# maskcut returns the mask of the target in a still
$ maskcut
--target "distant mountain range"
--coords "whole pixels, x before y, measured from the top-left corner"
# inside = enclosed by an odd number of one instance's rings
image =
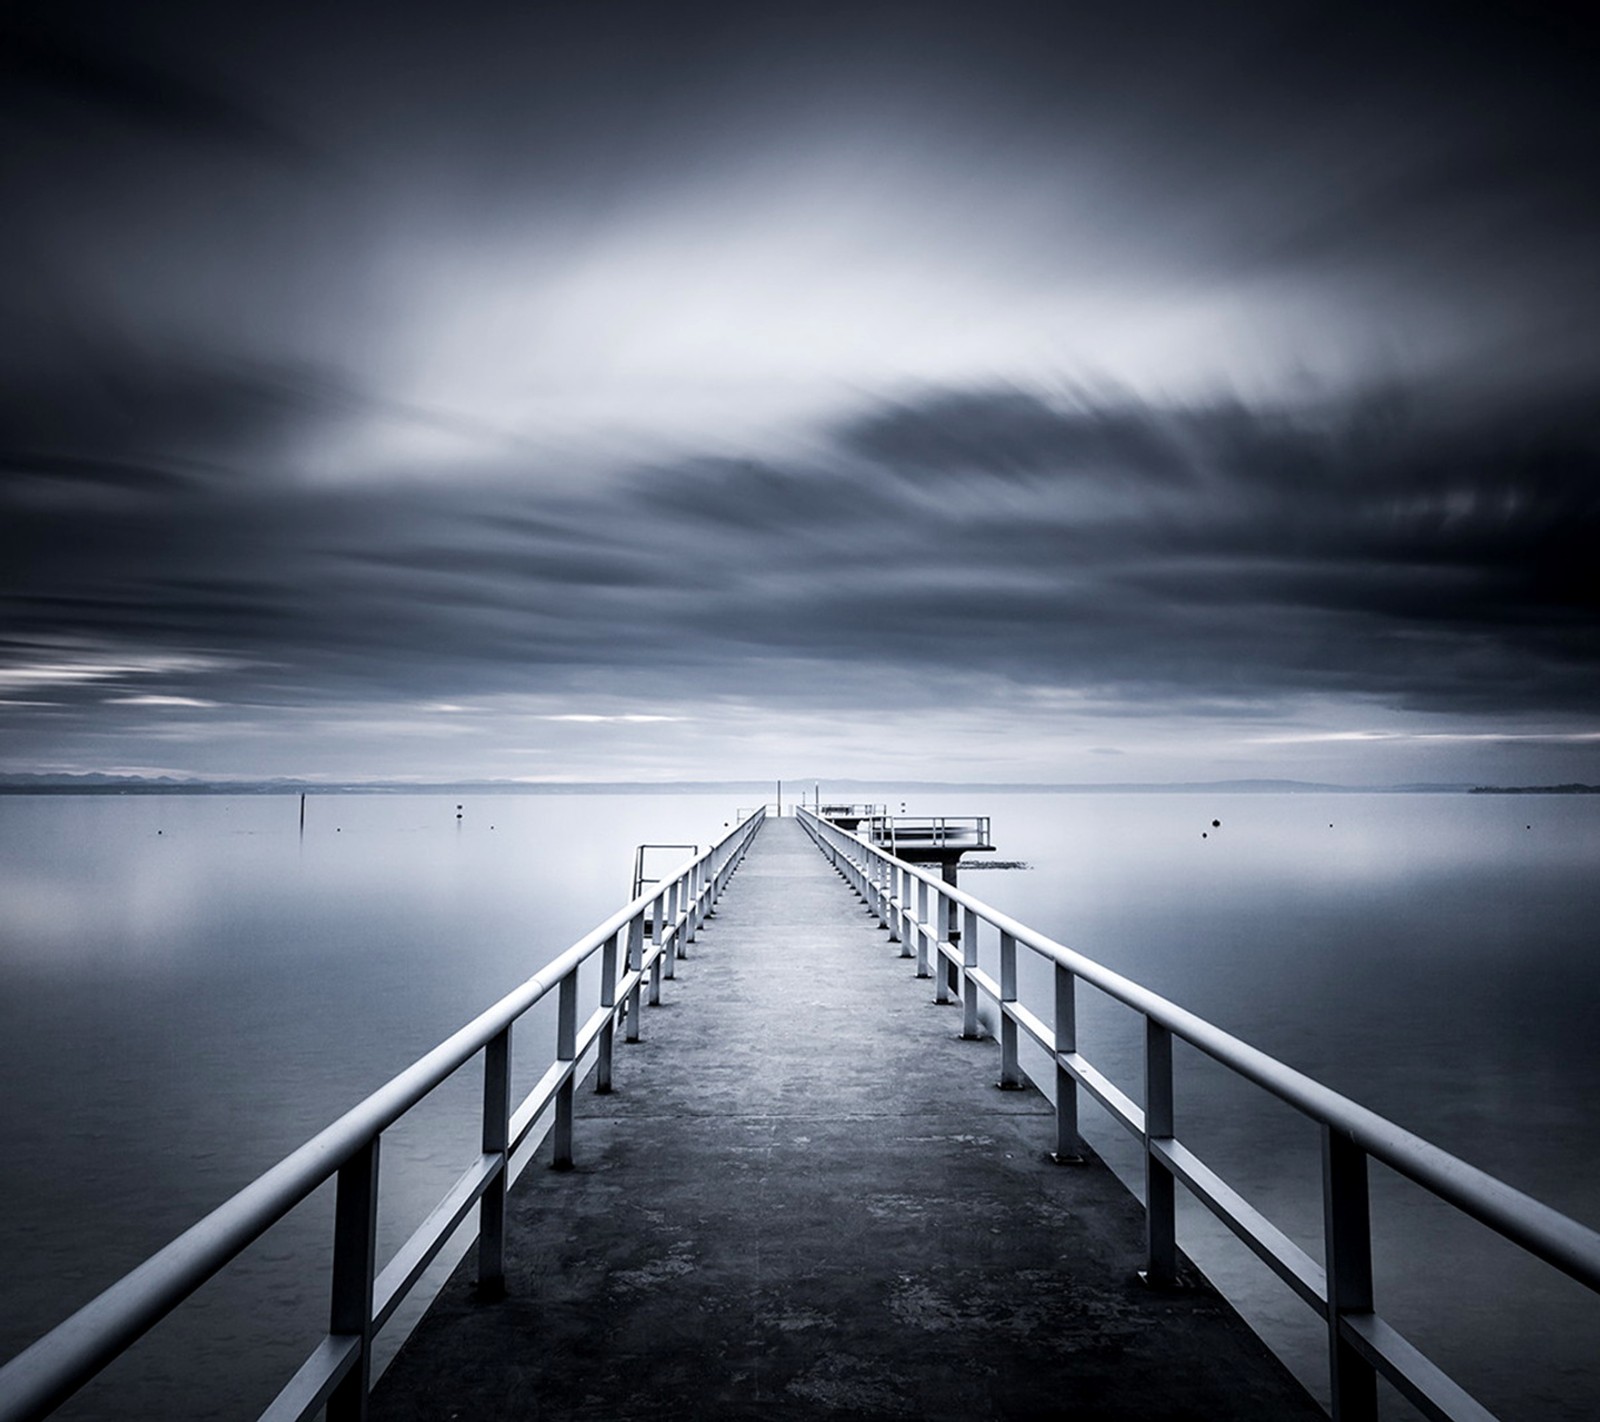
[[[581,794],[588,793],[655,794],[716,793],[771,798],[774,781],[576,782],[532,782],[501,780],[324,782],[279,778],[263,780],[214,780],[93,773],[0,774],[0,794],[227,794],[231,795],[338,794]],[[799,792],[824,783],[834,801],[883,792],[891,784],[895,792],[1088,793],[1150,794],[1197,793],[1351,794],[1364,793],[1600,794],[1600,786],[1577,783],[1535,786],[1499,786],[1464,783],[1414,783],[1354,786],[1284,779],[1235,779],[1200,782],[1148,783],[1015,783],[928,781],[877,782],[800,777],[784,784]]]

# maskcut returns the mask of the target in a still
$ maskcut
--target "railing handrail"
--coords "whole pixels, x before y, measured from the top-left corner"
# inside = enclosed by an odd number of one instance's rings
[[[952,833],[972,833],[980,842],[986,840],[991,817],[986,815],[952,816],[925,816],[897,815],[884,813],[864,817],[874,830],[886,831],[890,841],[924,835],[929,836],[936,842],[950,841]]]
[[[899,861],[913,876],[938,887],[943,894],[1040,954],[1064,965],[1084,981],[1162,1025],[1209,1056],[1272,1093],[1306,1115],[1348,1135],[1373,1156],[1592,1288],[1600,1291],[1600,1234],[1292,1067],[1159,994],[1043,934],[913,864]],[[882,855],[880,847],[862,844]]]
[[[0,1422],[43,1416],[57,1406],[349,1162],[361,1150],[464,1065],[592,955],[665,895],[665,889],[654,888],[643,892],[483,1012],[381,1086],[0,1367]],[[766,816],[764,806],[697,855],[685,860],[669,878],[680,883],[741,836],[746,845]]]
[[[1002,1030],[1002,1084],[1022,1084],[1016,1047],[1019,1024],[1052,1057],[1056,1071],[1058,1155],[1076,1155],[1078,1139],[1076,1091],[1082,1085],[1144,1142],[1151,1280],[1171,1281],[1177,1264],[1172,1182],[1179,1178],[1327,1320],[1332,1349],[1334,1417],[1374,1418],[1373,1378],[1381,1371],[1430,1417],[1482,1419],[1491,1415],[1374,1312],[1366,1155],[1382,1162],[1442,1201],[1600,1293],[1600,1233],[1569,1217],[1171,1001],[862,837],[806,812],[801,822],[878,913],[881,925],[917,943],[918,976],[926,976],[930,949],[938,955],[938,1001],[947,1001],[954,974],[960,974],[971,1033],[976,1034],[978,991],[998,1005]],[[1326,1263],[1319,1266],[1178,1141],[1173,1127],[1173,1037],[1177,1037],[1320,1124],[1323,1130],[1323,1221]],[[1077,1052],[1074,1000],[1077,980],[1092,986],[1146,1018],[1146,1102],[1142,1110]],[[1056,967],[1056,1024],[1053,1029],[1016,1001],[1016,949],[1019,943]],[[1000,933],[1000,982],[981,973],[973,941],[980,920]],[[963,910],[965,925],[956,946],[949,904]]]

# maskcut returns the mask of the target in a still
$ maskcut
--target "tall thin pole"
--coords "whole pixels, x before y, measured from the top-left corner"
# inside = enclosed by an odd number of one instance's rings
[[[777,817],[782,817],[782,784],[781,779],[777,783]]]
[[[299,831],[303,835],[305,820],[306,798],[305,792],[302,792],[300,797]]]

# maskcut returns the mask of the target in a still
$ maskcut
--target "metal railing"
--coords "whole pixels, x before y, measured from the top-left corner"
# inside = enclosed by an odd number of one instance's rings
[[[979,997],[998,1011],[1002,1087],[1019,1088],[1028,1082],[1018,1058],[1019,1032],[1038,1044],[1053,1062],[1056,1159],[1078,1160],[1084,1149],[1078,1126],[1079,1090],[1085,1091],[1140,1141],[1144,1152],[1148,1281],[1165,1287],[1177,1283],[1176,1184],[1180,1182],[1325,1321],[1328,1338],[1333,1415],[1338,1422],[1375,1422],[1380,1374],[1428,1417],[1461,1422],[1493,1422],[1492,1415],[1375,1310],[1367,1161],[1378,1160],[1436,1197],[1594,1291],[1600,1292],[1600,1235],[1138,984],[1045,936],[871,843],[806,812],[802,825],[917,966],[918,977],[934,977],[938,1002],[962,1001],[964,1038],[980,1037]],[[1173,1039],[1181,1039],[1312,1119],[1322,1131],[1324,1264],[1311,1257],[1204,1163],[1175,1133]],[[1145,1095],[1139,1106],[1077,1050],[1076,987],[1081,980],[1142,1015],[1145,1022]],[[1017,999],[1017,948],[1029,950],[1053,966],[1053,1006],[1049,1022]],[[980,924],[998,933],[998,980],[977,965]],[[943,935],[958,908],[963,922],[958,944]]]
[[[297,1422],[326,1406],[329,1422],[346,1422],[366,1416],[374,1338],[476,1204],[478,1288],[489,1298],[503,1293],[506,1198],[516,1153],[535,1149],[534,1127],[552,1107],[553,1161],[559,1169],[572,1164],[574,1090],[592,1053],[597,1091],[610,1091],[616,1028],[623,1024],[626,1042],[639,1041],[641,996],[659,1003],[662,977],[670,979],[765,819],[759,810],[575,943],[557,958],[0,1368],[0,1422],[46,1417],[328,1179],[337,1178],[327,1333],[261,1416],[271,1422]],[[376,1255],[379,1144],[384,1131],[480,1052],[484,1062],[481,1152],[381,1270]],[[550,992],[558,994],[555,1057],[521,1103],[512,1108],[511,1031],[518,1019]],[[596,955],[600,957],[599,1005],[579,1023],[579,970]]]
[[[649,877],[645,874],[647,853],[663,851],[682,851],[691,856],[699,854],[699,844],[679,843],[645,843],[636,846],[632,880],[631,897],[638,897],[646,887],[660,882],[659,876]]]
[[[824,818],[846,829],[855,830],[862,821],[885,815],[888,808],[883,804],[827,803],[816,805],[817,812]]]
[[[899,848],[991,848],[989,816],[952,817],[912,817],[878,814],[865,819],[866,836],[874,845],[886,847],[892,855]]]

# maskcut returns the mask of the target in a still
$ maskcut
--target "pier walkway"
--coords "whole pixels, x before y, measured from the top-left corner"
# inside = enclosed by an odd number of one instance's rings
[[[1053,1110],[1036,1091],[998,1092],[995,1043],[959,1040],[961,1008],[940,1007],[793,819],[768,820],[658,1008],[643,1009],[643,1041],[617,1049],[614,1094],[579,1093],[571,1171],[548,1170],[549,1144],[511,1192],[503,1301],[479,1302],[470,1259],[460,1267],[372,1393],[376,1422],[422,1419],[1037,1419],[1322,1418],[1322,1412],[1217,1294],[1204,1287],[1160,1293],[1138,1282],[1145,1256],[1142,1209],[1103,1165],[1057,1166],[1048,1160]]]

